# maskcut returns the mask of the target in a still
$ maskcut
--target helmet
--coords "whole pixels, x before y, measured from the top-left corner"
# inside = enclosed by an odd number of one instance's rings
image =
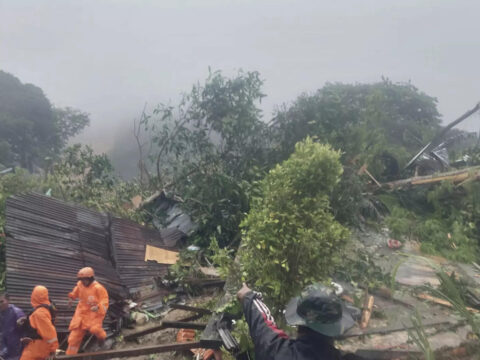
[[[285,313],[285,317],[289,325],[294,326],[305,326],[321,334],[331,337],[338,337],[354,326],[356,317],[360,316],[360,311],[355,308],[346,306],[335,294],[333,290],[322,284],[318,283],[309,286],[302,291],[301,295],[291,300],[287,306]]]
[[[93,268],[89,267],[84,267],[78,271],[77,278],[90,278],[95,276]]]

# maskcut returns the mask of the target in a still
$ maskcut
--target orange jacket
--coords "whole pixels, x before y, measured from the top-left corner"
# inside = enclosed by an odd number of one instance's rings
[[[87,330],[93,326],[97,326],[102,323],[107,311],[109,304],[109,300],[107,291],[101,284],[96,281],[92,282],[87,288],[79,280],[73,291],[68,296],[72,299],[80,299],[69,327],[70,330],[80,328]],[[98,311],[91,311],[94,306],[98,307]]]
[[[40,358],[46,358],[50,353],[54,353],[58,347],[57,333],[52,321],[51,315],[48,309],[42,307],[35,310],[29,317],[30,324],[37,332],[42,339],[34,340],[27,345],[22,355],[22,358],[28,358],[32,356]],[[31,304],[33,308],[35,308],[42,304],[50,305],[47,288],[43,286],[36,286],[31,295]]]

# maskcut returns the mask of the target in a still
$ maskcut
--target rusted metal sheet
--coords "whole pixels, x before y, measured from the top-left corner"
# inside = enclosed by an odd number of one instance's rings
[[[136,297],[141,297],[151,293],[157,289],[155,279],[163,276],[167,273],[169,264],[160,264],[153,261],[145,262],[145,256],[146,244],[151,245],[168,250],[178,250],[175,247],[166,245],[164,240],[158,231],[141,227],[130,220],[112,219],[111,230],[117,269],[122,282],[126,286],[130,293]]]
[[[159,232],[145,228],[131,221],[113,218],[107,215],[45,196],[36,194],[27,194],[12,197],[7,200],[6,217],[6,288],[12,298],[12,302],[27,312],[31,309],[30,295],[34,285],[45,285],[49,290],[51,299],[56,303],[59,311],[56,324],[59,332],[66,332],[74,309],[67,309],[68,293],[75,287],[77,271],[86,265],[95,268],[96,279],[106,287],[110,295],[111,303],[128,298],[137,293],[144,295],[153,291],[158,293],[157,301],[163,293],[156,290],[156,279],[166,275],[167,265],[144,261],[146,243],[175,251],[174,246],[165,246],[165,242]],[[110,324],[121,312],[121,304],[109,311],[105,324]]]

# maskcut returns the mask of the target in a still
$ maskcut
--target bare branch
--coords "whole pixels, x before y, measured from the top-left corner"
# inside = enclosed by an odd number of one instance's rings
[[[188,121],[190,119],[186,118],[185,117],[182,121],[177,124],[172,132],[162,143],[162,145],[158,152],[157,158],[156,161],[156,167],[158,180],[160,181],[161,177],[160,170],[160,164],[162,156],[167,147],[168,144],[175,139],[179,132],[182,128]]]
[[[145,117],[145,112],[147,104],[146,102],[140,116],[138,123],[136,119],[134,119],[134,127],[133,132],[137,143],[139,154],[138,166],[140,173],[140,184],[144,184],[146,179],[148,184],[150,183],[150,179],[151,177],[145,164],[143,158],[143,148],[146,143],[142,144],[140,140],[141,128],[142,121]]]

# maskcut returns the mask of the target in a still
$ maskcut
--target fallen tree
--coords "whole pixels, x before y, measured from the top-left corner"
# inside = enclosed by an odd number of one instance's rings
[[[423,185],[438,183],[444,181],[450,181],[456,184],[460,184],[466,181],[475,180],[480,179],[480,167],[476,166],[477,167],[472,167],[448,172],[440,173],[424,176],[417,176],[406,179],[399,180],[381,184],[381,188],[383,189],[387,188],[392,190],[410,186]]]

